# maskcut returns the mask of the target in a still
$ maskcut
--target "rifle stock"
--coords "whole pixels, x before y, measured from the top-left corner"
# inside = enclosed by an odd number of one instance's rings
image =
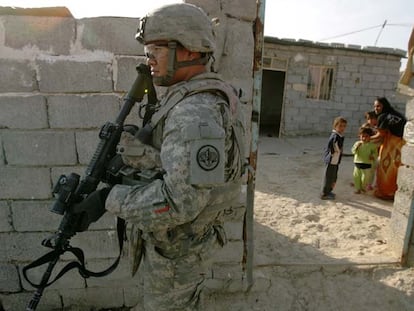
[[[27,306],[26,311],[34,311],[39,303],[45,288],[50,285],[71,268],[66,270],[64,268],[55,279],[50,282],[49,280],[52,274],[53,270],[61,255],[67,251],[75,253],[69,243],[70,238],[76,234],[77,223],[80,221],[79,216],[70,212],[72,206],[82,200],[98,188],[99,183],[108,181],[106,176],[108,163],[116,154],[116,148],[123,130],[124,123],[132,108],[136,102],[141,102],[147,93],[148,101],[156,100],[156,96],[149,67],[144,64],[139,64],[136,68],[138,75],[130,90],[124,98],[124,103],[114,123],[108,121],[101,129],[99,135],[100,141],[88,166],[82,179],[76,174],[72,172],[69,176],[61,175],[53,191],[57,199],[52,206],[51,211],[59,214],[64,215],[57,232],[52,236],[42,241],[42,245],[53,249],[52,251],[23,268],[23,275],[28,282],[37,289]],[[48,263],[47,269],[45,271],[39,284],[35,284],[29,280],[26,274],[26,270]],[[118,264],[119,256],[117,261],[109,268],[101,273],[91,273],[85,276],[80,269],[79,271],[83,277],[94,276],[102,276],[113,271]]]

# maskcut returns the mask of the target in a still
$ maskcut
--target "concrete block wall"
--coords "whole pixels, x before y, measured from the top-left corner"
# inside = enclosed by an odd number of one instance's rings
[[[398,186],[398,190],[396,193],[390,223],[390,245],[397,254],[401,254],[401,262],[409,266],[414,266],[414,230],[413,232],[414,218],[414,85],[411,87],[400,87],[399,92],[409,97],[405,112],[407,119],[407,123],[404,132],[404,138],[406,142],[402,149],[401,156],[402,165],[399,169],[397,182]]]
[[[33,289],[22,277],[22,268],[50,250],[40,245],[41,241],[55,232],[62,217],[49,211],[53,202],[52,189],[59,176],[73,172],[83,175],[97,145],[99,128],[107,121],[114,121],[122,105],[122,97],[136,78],[135,65],[144,61],[143,48],[134,38],[139,18],[126,18],[108,17],[77,19],[68,17],[0,15],[0,148],[0,306],[5,310],[23,310],[33,294]],[[248,0],[203,1],[186,1],[203,7],[212,17],[217,16],[220,20],[217,31],[219,40],[216,67],[224,77],[243,90],[244,112],[250,111],[252,93],[253,25],[256,14],[256,2]],[[139,277],[131,278],[126,246],[120,264],[115,272],[103,278],[85,280],[72,270],[45,291],[38,310],[48,310],[70,307],[82,310],[131,306],[139,302],[142,284]],[[244,206],[228,211],[226,227],[230,243],[222,251],[215,264],[209,284],[212,291],[242,290],[246,287],[243,266],[243,230]],[[108,267],[116,257],[118,250],[114,218],[107,214],[86,232],[77,235],[71,239],[70,244],[84,249],[88,266],[91,270],[98,271]],[[127,123],[141,124],[135,107],[128,118]],[[66,253],[55,267],[56,272],[72,258]],[[42,271],[32,271],[31,275],[35,281],[42,275]]]
[[[281,132],[282,130],[282,135],[290,136],[301,135],[316,135],[330,133],[333,119],[340,114],[348,120],[346,135],[350,137],[356,137],[360,125],[365,122],[364,117],[365,112],[373,109],[374,100],[378,96],[386,96],[393,105],[401,111],[405,111],[406,97],[401,98],[396,91],[401,58],[405,56],[405,51],[382,48],[362,48],[358,46],[344,47],[346,45],[313,43],[302,40],[296,41],[272,39],[266,40],[264,56],[275,57],[287,63]],[[334,78],[332,98],[326,101],[315,100],[306,98],[308,77],[308,69],[310,65],[329,66],[334,66]]]

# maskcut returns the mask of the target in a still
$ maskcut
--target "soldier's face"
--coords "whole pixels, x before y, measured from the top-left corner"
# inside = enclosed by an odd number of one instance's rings
[[[151,73],[154,78],[166,76],[167,75],[168,57],[169,49],[166,43],[158,43],[154,44],[148,44],[144,46],[145,54],[147,58],[147,63],[151,68]]]

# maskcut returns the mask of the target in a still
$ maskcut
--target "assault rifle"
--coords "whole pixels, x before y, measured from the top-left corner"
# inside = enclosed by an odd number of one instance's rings
[[[139,64],[136,68],[138,75],[130,90],[124,98],[124,104],[115,122],[107,122],[101,129],[99,135],[100,141],[82,179],[78,174],[72,173],[68,176],[61,175],[53,190],[56,199],[50,210],[64,216],[56,233],[52,236],[42,241],[42,245],[53,250],[23,268],[23,274],[26,280],[37,289],[27,306],[26,311],[35,311],[45,288],[53,283],[70,269],[77,268],[83,278],[91,276],[97,277],[107,275],[115,269],[119,262],[122,248],[125,223],[118,217],[118,240],[120,248],[120,254],[112,266],[101,272],[93,272],[86,269],[82,250],[69,245],[70,239],[76,234],[80,216],[71,212],[71,207],[75,204],[80,202],[97,189],[99,182],[108,182],[108,166],[116,154],[116,148],[121,136],[126,118],[136,102],[141,102],[146,94],[149,107],[153,107],[156,96],[149,67],[144,64]],[[74,261],[66,265],[54,279],[50,281],[53,270],[61,255],[68,251],[72,253],[78,258],[79,262]],[[39,284],[32,283],[28,278],[26,273],[29,269],[48,264]]]

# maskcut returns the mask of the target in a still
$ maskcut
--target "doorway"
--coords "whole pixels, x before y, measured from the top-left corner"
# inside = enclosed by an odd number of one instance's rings
[[[285,78],[286,74],[284,71],[268,70],[263,70],[262,83],[261,112],[260,110],[260,135],[264,135],[270,137],[279,137],[281,126],[282,111],[283,105],[284,92]]]

